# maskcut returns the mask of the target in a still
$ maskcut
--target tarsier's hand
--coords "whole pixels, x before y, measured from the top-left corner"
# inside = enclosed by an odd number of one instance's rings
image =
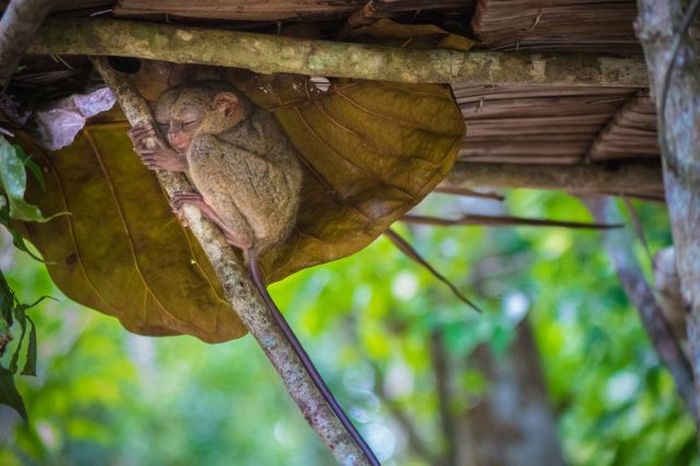
[[[151,123],[147,122],[142,122],[131,128],[127,133],[132,142],[134,150],[148,168],[152,170],[160,169],[171,171],[187,171],[187,162],[184,156],[176,152],[156,134],[156,132]],[[145,141],[150,138],[154,138],[157,144],[155,148],[150,148],[146,146]]]

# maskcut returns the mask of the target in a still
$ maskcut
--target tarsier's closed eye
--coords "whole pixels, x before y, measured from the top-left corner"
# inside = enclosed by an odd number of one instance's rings
[[[178,121],[176,120],[169,123],[157,123],[158,129],[162,134],[166,134],[171,131],[190,131],[195,130],[199,123],[199,118],[194,120],[186,121]]]

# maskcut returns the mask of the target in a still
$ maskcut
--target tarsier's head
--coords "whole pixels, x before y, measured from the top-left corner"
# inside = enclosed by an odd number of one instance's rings
[[[155,107],[155,114],[156,122],[162,135],[166,136],[168,141],[172,148],[181,153],[186,152],[193,138],[198,134],[208,133],[217,134],[234,126],[247,117],[252,105],[247,98],[234,89],[231,85],[218,81],[200,81],[187,86],[180,86],[168,89],[159,98]]]

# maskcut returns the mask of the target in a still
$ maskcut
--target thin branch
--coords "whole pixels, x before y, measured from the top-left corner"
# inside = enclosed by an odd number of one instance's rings
[[[583,222],[561,221],[545,219],[539,219],[509,216],[496,216],[476,214],[463,214],[457,219],[452,219],[419,215],[406,214],[400,219],[405,222],[417,224],[441,226],[466,226],[470,225],[491,226],[521,226],[544,227],[559,227],[575,229],[607,229],[620,228],[623,224],[607,224]]]
[[[438,188],[472,188],[481,187],[504,188],[522,188],[564,190],[576,193],[622,195],[663,201],[662,171],[660,165],[634,162],[621,162],[614,165],[591,164],[583,165],[542,165],[458,162],[453,169],[447,179],[440,184]]]
[[[481,309],[465,296],[452,282],[439,272],[424,258],[416,251],[411,244],[390,228],[383,233],[402,253],[426,269],[437,279],[449,287],[454,295],[463,302],[478,312],[482,312]]]
[[[446,186],[438,186],[434,191],[439,193],[455,195],[458,196],[473,197],[489,199],[499,201],[501,202],[505,200],[505,196],[499,193],[493,192],[483,192],[468,188],[458,188]]]
[[[47,22],[31,47],[31,53],[41,54],[112,55],[162,60],[171,62],[244,68],[260,73],[295,73],[315,76],[338,77],[415,83],[422,82],[490,84],[533,84],[634,87],[648,87],[648,78],[643,61],[635,57],[622,57],[588,54],[541,54],[489,52],[462,52],[444,49],[423,50],[337,42],[305,40],[273,35],[122,20],[96,20],[58,19]]]
[[[661,361],[673,376],[678,393],[686,404],[691,414],[698,422],[692,368],[683,351],[661,309],[651,288],[646,281],[631,248],[634,239],[624,230],[601,232],[605,248],[614,265],[621,283],[629,299],[636,307],[642,323]],[[620,220],[620,214],[616,207],[609,199],[601,198],[584,199],[584,202],[597,220],[601,222]]]
[[[45,18],[53,6],[59,2],[55,0],[14,0],[9,3],[0,20],[0,87],[4,86],[9,80]]]
[[[232,247],[227,243],[219,229],[203,217],[198,209],[192,206],[184,206],[183,213],[190,229],[199,242],[223,285],[226,297],[247,329],[256,339],[270,361],[282,378],[290,394],[311,426],[342,465],[368,465],[367,461],[357,445],[332,412],[295,353],[293,348],[269,313],[246,270],[239,261]],[[110,68],[104,59],[93,59],[95,66],[115,94],[120,105],[130,124],[135,125],[140,122],[152,120],[152,114],[146,102],[138,93],[129,80]],[[183,174],[158,170],[157,178],[169,197],[178,192],[190,192],[195,190]]]

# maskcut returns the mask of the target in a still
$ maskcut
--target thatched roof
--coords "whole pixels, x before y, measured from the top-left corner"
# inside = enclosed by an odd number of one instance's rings
[[[477,48],[499,50],[617,53],[623,55],[638,55],[642,52],[632,30],[636,10],[635,1],[563,0],[374,0],[368,5],[367,0],[270,0],[263,2],[240,0],[162,0],[158,1],[124,0],[113,2],[98,0],[72,0],[62,2],[60,14],[77,16],[108,15],[157,21],[215,24],[220,27],[276,33],[282,25],[312,23],[317,26],[322,38],[334,39],[351,16],[356,21],[370,21],[376,18],[390,17],[402,23],[429,23],[478,40]],[[642,160],[658,163],[659,155],[656,139],[654,107],[646,89],[636,88],[529,86],[478,86],[456,83],[453,89],[468,128],[460,158],[464,162],[564,165],[599,164],[628,160]],[[652,196],[658,197],[658,185]]]

